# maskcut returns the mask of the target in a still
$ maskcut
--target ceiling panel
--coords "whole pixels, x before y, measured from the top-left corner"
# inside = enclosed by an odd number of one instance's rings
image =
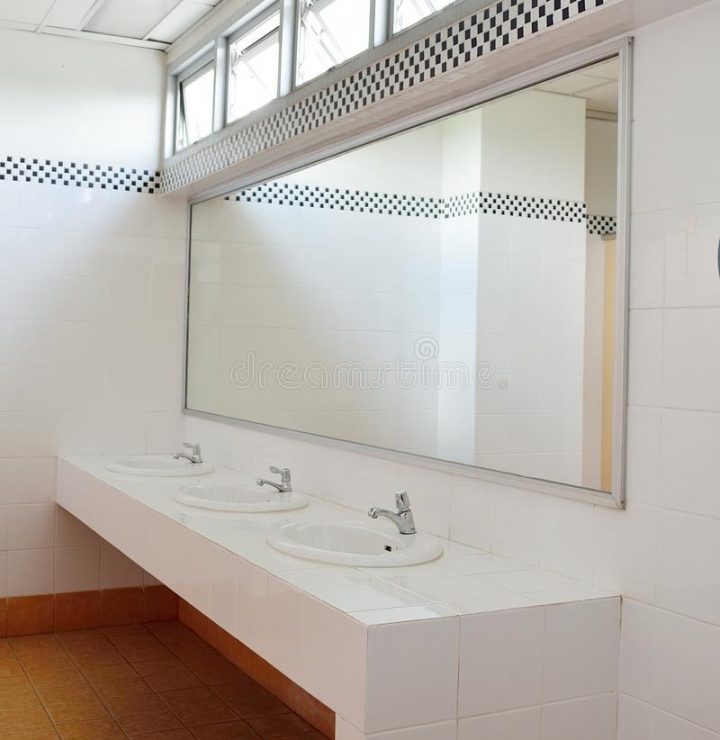
[[[212,10],[216,3],[197,0],[183,0],[153,29],[146,35],[148,39],[169,43],[173,42],[208,13]]]
[[[41,23],[44,17],[53,4],[53,0],[0,0],[0,19],[8,22],[37,24]]]
[[[100,33],[139,39],[143,38],[169,13],[179,4],[182,0],[107,0],[85,26],[85,30]]]
[[[94,3],[94,0],[58,0],[50,11],[45,20],[45,25],[68,29],[75,29],[80,23]]]

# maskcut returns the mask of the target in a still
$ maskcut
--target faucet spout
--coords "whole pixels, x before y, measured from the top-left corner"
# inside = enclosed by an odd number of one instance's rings
[[[280,469],[272,465],[269,469],[271,473],[280,475],[281,479],[280,483],[270,480],[262,478],[257,479],[256,484],[260,487],[269,486],[275,489],[282,494],[288,494],[292,492],[291,471],[287,468]]]
[[[416,534],[416,530],[413,513],[411,508],[409,496],[406,491],[401,491],[395,494],[395,499],[397,508],[396,512],[376,507],[369,508],[368,516],[374,519],[381,518],[386,518],[395,524],[402,535],[411,535]]]

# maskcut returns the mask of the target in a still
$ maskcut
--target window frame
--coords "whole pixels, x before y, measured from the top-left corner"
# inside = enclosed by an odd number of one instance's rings
[[[207,52],[185,68],[175,76],[174,82],[175,94],[175,112],[174,119],[173,152],[178,153],[186,150],[198,141],[201,141],[208,137],[203,137],[195,142],[191,142],[180,148],[179,145],[179,135],[181,118],[182,86],[193,79],[201,76],[210,67],[213,71],[213,93],[212,110],[214,113],[215,100],[217,93],[217,70],[216,59],[212,52]]]
[[[277,31],[279,44],[278,53],[278,73],[276,83],[276,95],[270,102],[281,97],[281,89],[283,54],[282,38],[283,24],[283,3],[276,1],[250,19],[246,19],[240,26],[229,35],[224,38],[227,50],[224,68],[224,76],[225,85],[223,127],[233,124],[263,107],[255,108],[236,118],[231,120],[229,116],[230,101],[231,53],[231,47],[236,41],[249,33],[255,28],[276,14],[279,14],[279,22]],[[246,50],[251,49],[266,40],[275,31],[271,31],[261,38],[252,43]]]
[[[395,5],[395,0],[388,0],[388,6],[387,10],[388,16],[389,37],[394,38],[413,28],[448,9],[461,0],[449,0],[448,4],[443,8],[434,11],[411,24],[401,29],[395,30],[395,22],[396,18]]]
[[[368,0],[368,43],[363,49],[341,61],[327,68],[318,74],[300,82],[298,77],[299,67],[299,42],[302,22],[301,13],[301,4],[304,0],[294,0],[296,6],[294,35],[295,41],[295,52],[293,62],[293,89],[298,89],[315,81],[331,70],[335,69],[352,60],[371,49],[375,46],[376,5],[374,0]],[[313,0],[317,6],[329,5],[336,0]],[[392,6],[392,1],[385,4],[389,10]]]

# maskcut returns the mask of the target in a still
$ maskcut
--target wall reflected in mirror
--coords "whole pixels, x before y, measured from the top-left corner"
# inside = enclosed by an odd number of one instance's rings
[[[611,490],[615,351],[621,324],[615,317],[618,142],[618,60],[613,58],[270,181],[192,206],[192,220],[186,403],[187,409],[605,491]]]

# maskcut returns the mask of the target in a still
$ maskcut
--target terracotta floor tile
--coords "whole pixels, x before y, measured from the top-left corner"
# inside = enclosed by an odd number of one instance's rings
[[[298,736],[313,730],[304,720],[292,713],[288,713],[283,715],[278,715],[249,719],[248,722],[255,731],[263,738],[285,738]]]
[[[59,736],[53,728],[35,728],[30,730],[14,732],[12,731],[3,733],[3,740],[57,740]]]
[[[192,733],[197,740],[259,740],[260,736],[245,722],[234,722],[212,725],[203,727],[193,728]]]
[[[195,659],[183,661],[189,669],[195,673],[202,681],[208,685],[215,685],[232,682],[245,675],[229,661],[216,654],[215,656],[209,656],[204,659]]]
[[[88,683],[78,668],[73,668],[43,673],[36,673],[32,674],[31,678],[33,685],[37,688],[43,688],[56,686],[77,685],[84,685]]]
[[[75,633],[65,633],[60,636],[61,641],[67,650],[72,656],[77,657],[97,654],[110,651],[114,649],[112,644],[105,635],[97,632],[89,633],[85,633],[78,635]],[[64,639],[66,635],[75,636],[71,639]]]
[[[97,695],[87,682],[51,686],[37,687],[37,694],[44,704],[48,706],[60,704],[77,703],[91,703],[97,700]]]
[[[162,731],[175,730],[182,729],[182,724],[173,713],[166,709],[143,714],[137,714],[131,715],[117,719],[123,730],[132,737],[141,736]]]
[[[5,733],[16,732],[24,732],[36,729],[42,730],[51,727],[52,724],[47,714],[38,702],[38,706],[32,709],[20,710],[4,710],[0,709],[0,737],[5,737]]]
[[[162,674],[145,677],[147,683],[154,691],[158,692],[202,686],[202,683],[195,674],[183,667]]]
[[[106,626],[101,628],[100,632],[112,641],[115,639],[120,639],[124,637],[136,635],[146,635],[149,630],[145,625],[139,624],[128,624],[126,625]]]
[[[106,698],[122,696],[131,698],[148,696],[153,693],[151,689],[142,678],[138,677],[124,679],[100,681],[93,683],[95,689],[102,698]]]
[[[151,692],[147,695],[141,696],[115,696],[104,699],[104,701],[109,710],[116,719],[121,722],[125,719],[132,716],[157,712],[161,713],[167,711],[167,705],[155,694]]]
[[[33,688],[30,682],[26,676],[23,674],[0,678],[0,706],[7,705],[12,703],[12,697],[35,693]]]
[[[13,677],[24,676],[25,674],[19,661],[14,658],[0,658],[0,679]]]
[[[130,735],[135,740],[194,740],[193,736],[188,729],[179,729],[177,730],[171,730],[154,733],[138,735]]]
[[[51,718],[55,724],[66,723],[82,722],[100,719],[108,719],[109,715],[102,702],[98,698],[97,700],[81,703],[60,703],[47,706],[47,711]]]
[[[181,623],[174,621],[167,621],[148,624],[146,628],[166,645],[177,644],[189,644],[193,643],[197,644],[201,642],[199,637],[193,632]]]
[[[161,675],[165,675],[178,670],[186,670],[184,664],[176,658],[171,658],[164,660],[156,660],[144,661],[133,663],[133,667],[138,674],[144,677]]]
[[[163,660],[172,659],[173,655],[155,636],[149,635],[140,635],[114,642],[117,649],[129,662],[137,662],[153,660]]]
[[[159,694],[177,716],[189,727],[207,725],[213,723],[230,722],[238,719],[238,715],[213,692],[207,687],[191,688],[165,692]]]
[[[57,725],[56,729],[62,740],[114,740],[126,737],[118,725],[111,719],[104,719],[87,722],[63,723]]]
[[[6,635],[7,621],[6,617],[7,611],[7,599],[3,596],[0,600],[0,638],[4,638]]]

